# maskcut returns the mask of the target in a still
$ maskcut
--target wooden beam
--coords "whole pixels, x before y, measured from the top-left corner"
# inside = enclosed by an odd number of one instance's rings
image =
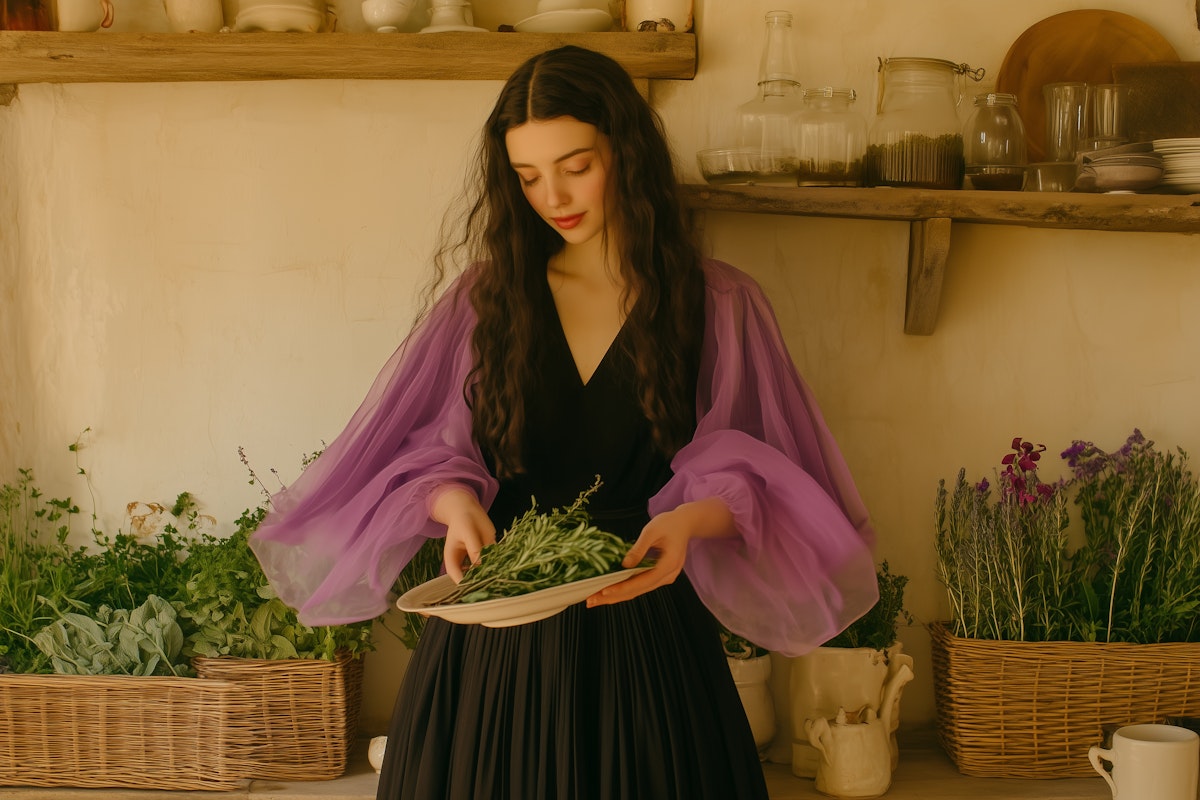
[[[910,222],[910,228],[904,332],[908,334],[921,335],[931,335],[936,325],[946,261],[949,253],[952,220],[942,217]]]
[[[0,83],[23,83],[217,81],[301,79],[382,79],[503,80],[529,56],[569,43],[606,53],[623,65],[637,79],[692,79],[696,72],[697,40],[693,34],[604,32],[600,33],[311,33],[282,33],[270,32],[173,34],[153,33],[85,33],[0,31]]]

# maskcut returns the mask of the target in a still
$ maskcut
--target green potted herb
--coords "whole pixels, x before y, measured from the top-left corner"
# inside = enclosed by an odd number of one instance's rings
[[[904,606],[904,593],[909,578],[892,572],[888,561],[884,560],[876,569],[879,599],[869,611],[824,645],[793,660],[790,684],[793,735],[792,772],[799,777],[815,777],[820,755],[810,744],[804,728],[806,719],[833,718],[843,709],[851,713],[868,705],[882,715],[881,703],[888,686],[907,682],[914,664],[912,657],[902,652],[899,631],[900,624],[911,624],[912,618]],[[899,722],[900,689],[898,684],[891,711],[890,745],[894,770],[898,756],[895,732]]]

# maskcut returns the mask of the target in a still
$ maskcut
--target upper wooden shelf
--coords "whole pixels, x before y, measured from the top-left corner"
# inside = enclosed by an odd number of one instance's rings
[[[40,83],[218,81],[305,79],[390,79],[503,80],[528,57],[560,45],[574,44],[605,53],[619,62],[637,79],[692,79],[696,73],[697,44],[693,34],[608,32],[600,33],[313,33],[81,33],[0,31],[0,84]]]
[[[911,334],[931,334],[935,328],[952,223],[961,222],[1065,229],[1200,233],[1200,195],[1106,194],[926,190],[895,188],[822,188],[685,185],[682,190],[691,208],[766,214],[905,221],[910,223],[908,274],[904,331]]]

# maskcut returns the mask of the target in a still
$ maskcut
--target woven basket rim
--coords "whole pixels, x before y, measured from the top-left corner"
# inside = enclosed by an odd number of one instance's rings
[[[938,620],[933,622],[927,623],[926,627],[931,636],[935,636],[959,644],[969,645],[975,643],[986,644],[990,646],[1010,646],[1020,648],[1057,647],[1101,648],[1117,650],[1128,648],[1143,650],[1147,648],[1171,648],[1192,649],[1200,646],[1200,642],[1154,642],[1142,643],[1122,641],[1114,642],[1074,640],[1057,640],[1035,641],[970,637],[960,636],[952,632],[952,620]]]

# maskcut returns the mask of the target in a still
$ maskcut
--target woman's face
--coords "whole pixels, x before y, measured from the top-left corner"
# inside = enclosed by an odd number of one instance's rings
[[[509,130],[506,135],[506,147],[510,162],[520,179],[524,194],[533,209],[570,244],[581,244],[602,236],[606,221],[607,180],[612,161],[612,152],[606,137],[594,126],[570,117],[559,117],[549,120],[528,122]]]

